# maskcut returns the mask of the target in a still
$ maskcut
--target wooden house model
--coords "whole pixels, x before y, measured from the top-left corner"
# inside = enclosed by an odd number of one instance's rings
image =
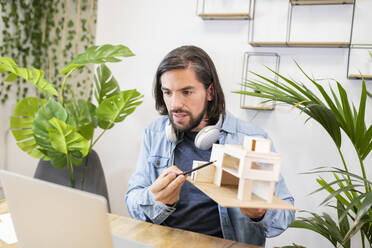
[[[193,172],[189,181],[217,202],[226,207],[256,207],[286,209],[295,209],[292,205],[275,197],[275,184],[280,178],[281,161],[279,153],[271,152],[271,141],[267,139],[245,136],[243,146],[235,145],[227,145],[213,144],[210,161],[217,161],[211,165]],[[193,167],[197,167],[206,162],[204,161],[193,161]]]

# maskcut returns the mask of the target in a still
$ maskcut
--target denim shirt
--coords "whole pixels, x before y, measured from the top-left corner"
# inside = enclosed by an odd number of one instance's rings
[[[170,215],[175,211],[175,208],[167,206],[155,200],[150,187],[164,169],[173,165],[174,151],[176,144],[168,141],[165,136],[165,128],[168,118],[166,116],[158,118],[154,121],[146,128],[135,172],[131,177],[129,181],[129,189],[125,197],[127,209],[131,217],[145,221],[149,221],[156,224],[160,224]],[[261,221],[255,221],[242,214],[239,208],[227,208],[218,206],[223,238],[260,246],[264,246],[266,237],[274,237],[282,233],[293,222],[295,215],[295,211],[268,209]],[[238,119],[226,112],[220,133],[219,144],[233,144],[242,145],[244,136],[252,136],[268,138],[267,134],[261,129],[253,125]],[[276,184],[276,189],[275,193],[276,197],[293,204],[294,200],[287,188],[284,180],[281,175],[279,180]]]

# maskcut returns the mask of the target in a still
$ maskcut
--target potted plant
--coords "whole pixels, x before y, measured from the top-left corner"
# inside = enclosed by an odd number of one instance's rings
[[[76,180],[76,168],[81,172],[80,189],[84,188],[85,175],[86,169],[91,162],[88,162],[87,156],[92,153],[92,149],[105,132],[110,129],[117,123],[124,121],[127,116],[133,113],[137,106],[141,104],[142,95],[135,89],[121,91],[119,85],[109,69],[105,64],[109,62],[119,62],[125,57],[135,56],[128,47],[121,45],[103,45],[90,47],[83,53],[75,57],[65,68],[60,71],[64,76],[60,93],[44,78],[44,72],[34,68],[21,68],[10,58],[4,57],[0,58],[0,73],[8,73],[5,82],[13,82],[18,76],[34,85],[49,99],[39,99],[35,97],[28,97],[18,101],[10,121],[11,131],[20,148],[31,156],[51,164],[53,168],[64,169],[68,172],[70,186],[75,187],[79,186]],[[97,105],[89,101],[72,97],[66,100],[65,93],[65,86],[72,73],[80,71],[89,64],[98,64],[94,78],[94,94]],[[98,128],[102,129],[101,133],[95,138],[95,133]],[[52,175],[57,177],[60,175]]]
[[[304,113],[321,124],[331,137],[335,144],[343,164],[341,168],[335,167],[320,167],[313,170],[308,173],[319,175],[323,173],[331,174],[335,179],[328,182],[319,176],[316,180],[321,187],[312,193],[326,190],[330,194],[319,204],[328,206],[337,213],[338,218],[334,221],[328,213],[319,214],[308,212],[308,217],[299,217],[291,227],[304,228],[318,233],[330,241],[334,247],[351,247],[350,238],[358,233],[363,247],[372,245],[372,182],[367,178],[364,161],[372,149],[372,125],[367,126],[365,120],[366,99],[368,94],[364,79],[362,79],[362,90],[358,107],[350,103],[346,90],[337,81],[337,91],[330,87],[328,91],[320,84],[306,74],[296,62],[298,67],[306,77],[317,89],[317,94],[303,84],[290,79],[268,68],[273,74],[278,76],[280,80],[276,81],[261,75],[251,72],[263,81],[248,80],[242,84],[253,91],[235,91],[235,93],[259,97],[266,101],[273,101],[287,104],[299,109]],[[343,130],[353,145],[359,159],[360,173],[351,173],[341,149],[342,143],[341,129]],[[301,247],[294,244],[286,247]]]

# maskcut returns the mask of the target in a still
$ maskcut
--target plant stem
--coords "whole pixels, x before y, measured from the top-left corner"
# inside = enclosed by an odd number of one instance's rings
[[[90,141],[90,145],[89,149],[88,154],[86,157],[86,160],[83,168],[81,184],[81,190],[83,190],[83,186],[85,181],[86,170],[88,163],[88,159],[90,154],[92,150],[92,145],[93,137]],[[93,131],[93,135],[94,137],[94,133]]]
[[[92,146],[93,147],[102,136],[107,130],[106,128],[97,138],[93,143]]]
[[[63,82],[61,86],[61,105],[64,106],[64,89],[66,82],[68,78],[75,69],[74,69],[70,71],[69,71],[64,78]]]
[[[114,125],[114,122],[111,122],[107,128],[107,129],[104,130],[97,138],[93,143],[92,148],[96,143],[100,138],[101,138],[104,133]]]
[[[85,164],[83,166],[82,176],[80,189],[83,190],[85,179],[86,170],[88,163],[88,161],[91,149],[90,151],[89,149],[88,155],[86,157]]]
[[[361,234],[362,248],[365,248],[365,246],[364,233],[362,232],[360,232]]]
[[[359,158],[362,173],[364,181],[364,182],[366,193],[371,191],[370,187],[367,182],[367,178],[366,176],[365,169],[363,161],[359,155],[358,156],[358,160]],[[361,235],[363,248],[365,247],[364,235],[363,231],[361,231]],[[371,219],[372,215],[372,210],[370,207],[368,211],[369,215],[369,219]],[[369,230],[370,229],[372,225],[370,222],[368,225]]]
[[[66,155],[68,165],[69,167],[70,182],[70,186],[74,188],[75,188],[75,184],[74,171],[73,166],[69,158],[69,154]]]
[[[371,191],[371,190],[366,180],[367,180],[367,178],[364,165],[363,161],[360,157],[358,154],[358,156],[360,164],[363,177],[364,181],[365,189],[366,189],[366,193]]]
[[[344,167],[345,171],[348,173],[349,173],[348,168],[347,166],[344,158],[340,148],[338,146],[337,149],[342,160]],[[349,174],[347,174],[348,179],[350,184],[352,183]]]

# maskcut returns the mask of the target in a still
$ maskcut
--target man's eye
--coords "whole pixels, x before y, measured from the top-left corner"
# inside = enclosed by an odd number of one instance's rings
[[[191,95],[193,93],[190,91],[183,91],[183,94],[186,95]]]
[[[163,91],[163,95],[164,95],[168,96],[172,94],[168,91]]]

